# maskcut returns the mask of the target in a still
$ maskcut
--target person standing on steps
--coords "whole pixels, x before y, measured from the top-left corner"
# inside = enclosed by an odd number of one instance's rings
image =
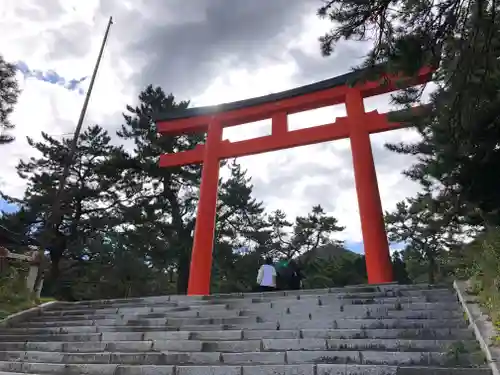
[[[302,284],[303,276],[301,272],[300,267],[296,262],[296,261],[292,259],[289,263],[288,266],[290,267],[290,271],[289,284],[288,286],[290,290],[298,290],[302,288]]]
[[[274,291],[276,288],[276,279],[277,275],[275,267],[273,266],[273,262],[272,258],[268,257],[265,262],[260,268],[258,272],[257,279],[257,283],[259,287],[259,291],[262,292]]]

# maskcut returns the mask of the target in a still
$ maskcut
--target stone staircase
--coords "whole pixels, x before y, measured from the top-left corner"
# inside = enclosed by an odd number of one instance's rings
[[[9,374],[161,375],[389,375],[459,375],[492,374],[468,326],[454,292],[450,289],[417,285],[403,286],[388,284],[379,286],[361,286],[324,290],[254,294],[215,295],[207,297],[168,296],[57,304],[31,318],[0,329],[0,375]]]

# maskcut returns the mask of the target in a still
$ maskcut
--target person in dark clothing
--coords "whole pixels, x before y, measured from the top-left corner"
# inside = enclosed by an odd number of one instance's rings
[[[277,277],[277,290],[287,290],[289,285],[289,278],[290,274],[288,266],[288,261],[279,261],[276,267]]]
[[[303,276],[300,269],[299,265],[293,260],[291,260],[288,266],[290,267],[289,288],[291,290],[297,290],[301,289]]]

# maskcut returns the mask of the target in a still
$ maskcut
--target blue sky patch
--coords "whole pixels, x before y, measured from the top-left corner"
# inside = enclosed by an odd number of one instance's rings
[[[16,65],[18,70],[22,73],[25,78],[33,78],[56,85],[62,86],[63,87],[70,91],[76,91],[83,96],[84,90],[80,87],[82,83],[86,81],[90,77],[86,76],[77,79],[73,78],[71,79],[67,79],[59,75],[56,71],[52,70],[42,71],[43,70],[31,69],[24,61],[19,61]]]
[[[18,206],[14,204],[9,203],[4,200],[0,198],[0,217],[2,212],[7,213],[12,213],[17,211],[18,210]]]

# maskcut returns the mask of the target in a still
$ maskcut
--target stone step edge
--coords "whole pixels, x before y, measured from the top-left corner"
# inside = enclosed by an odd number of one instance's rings
[[[199,327],[208,327],[205,325],[200,325],[197,330],[195,325],[187,325],[179,327],[157,326],[133,326],[129,325],[95,326],[82,326],[76,328],[94,327],[96,332],[88,330],[79,331],[71,331],[75,326],[65,328],[72,328],[66,331],[64,327],[57,329],[32,328],[15,327],[7,328],[3,331],[0,331],[0,336],[24,335],[34,331],[41,330],[41,332],[31,333],[33,335],[57,335],[64,334],[75,335],[90,334],[113,333],[135,333],[164,332],[195,332],[202,331],[206,332],[233,331],[282,331],[275,328],[274,322],[266,322],[262,323],[255,323],[256,328],[240,327],[228,325],[213,325],[214,330],[199,329]],[[411,329],[420,330],[451,329],[465,329],[468,327],[462,326],[454,326],[430,327],[389,327],[385,326],[344,328],[325,327],[325,331],[346,330],[366,331],[369,330],[407,330]],[[321,329],[316,327],[306,327],[302,328],[298,327],[295,329],[291,328],[283,329],[285,331],[301,331],[311,329]],[[124,330],[99,330],[100,327],[105,328],[107,327],[128,328]],[[272,328],[260,327],[256,325],[262,325],[268,323],[273,323]],[[182,329],[188,326],[190,329]],[[145,329],[140,332],[139,329]],[[150,328],[154,328],[152,331]]]
[[[162,316],[154,317],[124,314],[122,315],[110,315],[109,318],[87,319],[52,319],[46,320],[40,319],[23,321],[16,324],[17,327],[48,328],[65,325],[74,327],[85,326],[107,326],[110,324],[101,324],[111,322],[122,323],[126,323],[130,321],[157,322],[164,320],[167,324],[181,320],[197,319],[201,322],[207,320],[209,324],[239,324],[237,323],[210,323],[210,321],[227,320],[235,319],[244,322],[250,322],[254,321],[258,323],[269,321],[288,319],[305,320],[309,317],[309,320],[325,319],[344,320],[365,320],[369,321],[393,319],[420,320],[424,321],[431,320],[462,320],[464,315],[457,311],[440,312],[436,311],[432,313],[426,312],[403,311],[407,314],[398,314],[368,311],[360,314],[327,311],[325,308],[325,311],[312,313],[302,312],[278,312],[274,314],[269,314],[269,312],[256,312],[251,314],[235,315],[221,317],[213,316],[191,316],[187,317],[177,316]]]
[[[177,355],[184,356],[189,355],[200,356],[213,355],[213,360],[209,359],[206,365],[215,365],[229,363],[225,361],[225,357],[231,358],[232,357],[241,356],[243,360],[232,363],[235,365],[246,365],[245,357],[268,355],[275,355],[278,361],[277,363],[259,363],[262,365],[268,364],[285,365],[296,365],[307,362],[298,363],[294,361],[290,362],[290,357],[298,354],[317,355],[319,359],[322,354],[332,355],[335,360],[342,358],[349,358],[352,364],[356,364],[363,365],[367,357],[377,358],[382,361],[384,360],[378,357],[381,355],[396,357],[398,356],[403,357],[409,356],[417,358],[422,361],[432,361],[438,358],[446,357],[449,355],[448,351],[414,351],[410,352],[398,351],[349,350],[317,350],[281,350],[261,352],[262,351],[244,352],[223,352],[219,351],[205,352],[185,352],[173,350],[163,350],[137,353],[125,352],[61,352],[25,351],[0,351],[0,354],[6,354],[10,357],[8,361],[1,361],[9,363],[15,362],[28,363],[42,363],[37,361],[33,362],[21,358],[27,355],[33,355],[37,359],[44,355],[51,355],[59,358],[49,358],[55,362],[45,362],[46,363],[60,363],[61,359],[67,356],[94,358],[109,356],[108,363],[97,361],[90,363],[103,365],[112,364],[120,365],[128,363],[109,363],[113,358],[136,356],[161,356]],[[468,352],[459,355],[465,358],[475,354],[477,352]],[[385,362],[373,363],[371,358],[370,363],[372,366],[383,365]],[[87,364],[85,363],[73,363],[69,362],[63,364]],[[19,355],[19,359],[11,358]],[[422,365],[425,363],[416,363],[416,365]],[[434,363],[428,363],[428,365],[437,365]],[[332,364],[343,364],[338,362]],[[172,363],[173,366],[179,363]],[[278,358],[282,356],[282,361]],[[255,361],[256,364],[260,362]]]
[[[173,316],[167,312],[152,312],[150,313],[117,313],[86,315],[37,316],[28,320],[33,323],[40,322],[48,323],[55,322],[80,322],[106,320],[131,319],[135,320],[152,319],[174,319],[183,317],[180,312]],[[449,316],[463,316],[462,312],[458,310],[426,309],[417,310],[399,309],[394,309],[390,310],[372,311],[368,310],[359,312],[361,313],[345,312],[339,311],[337,315],[331,314],[334,316],[339,316],[343,313],[344,315],[351,314],[356,316],[367,315],[369,314],[374,317],[385,315],[394,315],[395,312],[407,313],[409,315],[436,315],[441,314]],[[281,311],[252,311],[230,310],[222,310],[234,313],[225,315],[223,318],[252,317],[260,316],[272,312],[272,316],[287,315],[296,315],[307,314],[307,311],[301,312],[291,311],[289,312],[285,309]],[[186,318],[201,318],[208,319],[212,318],[216,319],[221,312],[215,311],[210,314],[204,313],[196,316],[193,314]],[[323,312],[314,311],[313,314],[318,315],[322,314]],[[324,307],[326,313],[327,307]]]
[[[401,285],[395,282],[390,283],[366,284],[349,285],[344,287],[339,287],[312,289],[303,289],[299,291],[281,291],[262,293],[258,292],[242,293],[234,293],[216,294],[205,296],[170,295],[161,295],[144,297],[132,298],[102,299],[71,302],[62,302],[65,304],[75,305],[82,304],[101,303],[103,300],[107,304],[118,302],[140,301],[151,300],[162,298],[168,299],[172,301],[188,299],[186,300],[207,300],[228,297],[254,296],[267,295],[265,296],[280,295],[291,295],[315,293],[321,293],[329,294],[341,291],[374,288],[374,289],[387,288],[391,288],[403,290],[430,290],[443,289],[452,290],[451,285],[445,284],[440,284],[432,285],[419,283],[415,284]]]
[[[398,332],[394,332],[394,336],[379,337],[379,339],[399,339],[403,338],[425,340],[435,340],[435,337],[427,339],[423,338],[424,334],[419,335],[417,332],[423,330],[418,328],[384,329],[386,328],[376,329],[348,329],[320,329],[282,330],[278,331],[274,330],[237,330],[203,331],[188,330],[186,331],[161,331],[139,332],[109,332],[101,333],[93,332],[71,333],[47,334],[34,334],[29,337],[37,337],[41,336],[45,338],[50,336],[77,337],[86,337],[90,336],[95,337],[99,336],[99,340],[87,340],[83,342],[101,342],[104,335],[115,335],[117,336],[134,335],[141,338],[136,339],[120,340],[114,339],[114,341],[144,341],[144,337],[149,334],[154,334],[155,332],[176,333],[187,333],[187,338],[196,335],[205,335],[209,332],[228,332],[241,333],[237,336],[245,340],[249,340],[252,338],[245,338],[245,332],[251,332],[252,334],[260,332],[285,332],[291,335],[290,339],[295,338],[319,338],[314,334],[318,332],[323,332],[327,335],[331,333],[354,334],[354,335],[366,332],[400,331],[399,334],[410,331],[414,336],[402,337],[397,334]],[[473,332],[466,328],[455,328],[453,331],[460,332],[460,335],[467,333],[473,338]],[[452,328],[433,328],[429,331],[437,331],[441,332],[446,331],[448,335],[452,336]],[[29,335],[16,334],[12,335],[2,335],[12,337],[25,337]],[[234,340],[233,338],[221,338],[217,341],[229,341]],[[324,339],[335,339],[336,337],[330,337]],[[336,338],[341,338],[344,336],[340,335]],[[64,341],[67,342],[75,342],[73,341]]]
[[[269,302],[251,304],[251,308],[239,306],[231,306],[231,304],[210,305],[206,306],[201,305],[187,306],[168,308],[164,310],[159,310],[162,306],[156,306],[148,307],[148,306],[117,308],[91,309],[76,309],[44,310],[40,316],[43,316],[56,318],[64,316],[70,317],[75,316],[81,316],[104,315],[108,314],[112,315],[121,313],[132,314],[165,313],[181,313],[187,311],[205,311],[214,312],[227,310],[232,311],[238,311],[255,310],[254,307],[261,307],[264,303],[270,305]],[[449,307],[449,302],[403,302],[397,300],[393,302],[370,304],[344,304],[343,307],[362,309],[365,305],[367,309],[371,306],[377,306],[376,309],[385,309],[401,311],[395,308],[400,305],[403,311],[439,311],[443,309],[446,311],[452,311],[460,308],[458,300],[456,306]],[[285,309],[286,307],[277,305],[277,309]],[[134,309],[145,309],[140,312],[134,312]],[[333,304],[325,303],[322,306],[330,306]],[[419,307],[418,304],[425,304],[428,306]],[[266,306],[266,308],[274,309],[274,307]],[[208,306],[213,308],[207,309]],[[131,309],[133,311],[126,312]]]
[[[249,300],[244,303],[240,303],[226,302],[218,304],[198,304],[171,306],[164,303],[147,303],[124,305],[97,306],[85,308],[71,308],[75,306],[61,307],[58,302],[59,307],[51,309],[52,312],[62,312],[66,311],[86,313],[91,312],[98,312],[104,310],[108,311],[112,310],[117,311],[129,309],[144,308],[159,308],[163,307],[182,308],[189,308],[186,310],[193,310],[208,309],[212,306],[222,309],[233,309],[244,308],[245,306],[258,307],[262,305],[272,304],[278,306],[285,303],[293,304],[302,303],[305,305],[313,303],[317,304],[326,305],[363,306],[372,306],[385,305],[393,303],[398,303],[406,305],[410,305],[414,303],[420,303],[439,304],[444,302],[449,303],[459,303],[456,295],[451,294],[438,299],[434,298],[431,300],[425,297],[409,296],[388,296],[372,298],[346,298],[326,299],[321,297],[282,300],[276,299]]]
[[[303,315],[294,316],[294,314],[286,314],[275,319],[265,319],[265,317],[253,316],[244,316],[219,318],[203,317],[198,318],[194,317],[190,317],[184,318],[180,317],[160,318],[138,319],[137,320],[151,321],[155,319],[160,320],[164,319],[167,323],[163,324],[152,325],[146,324],[144,327],[162,327],[168,325],[168,320],[172,321],[172,323],[186,321],[183,325],[198,325],[195,323],[189,323],[190,320],[197,320],[201,322],[205,320],[222,320],[222,323],[208,323],[199,325],[228,325],[228,326],[241,324],[252,323],[254,319],[256,324],[263,323],[275,323],[280,320],[287,321],[293,320],[294,321],[300,320],[307,321],[318,320],[313,318],[307,319],[296,319]],[[345,317],[338,317],[334,316],[330,319],[324,317],[320,320],[335,321],[360,321],[373,322],[378,321],[382,322],[393,321],[404,321],[425,322],[429,321],[436,322],[464,322],[464,317],[444,318],[405,318],[377,317],[349,318],[347,314]],[[83,322],[92,322],[92,324],[87,324],[79,325],[77,324],[66,326],[69,327],[143,327],[141,324],[134,325],[130,324],[99,324],[99,321],[108,319],[99,319],[97,320],[83,320]],[[46,322],[38,322],[24,321],[6,329],[19,328],[53,328],[58,326],[52,326],[30,326],[31,323],[48,323]],[[248,320],[241,323],[224,323],[223,320],[230,320],[236,318],[240,318]],[[112,319],[119,323],[127,323],[122,319]],[[82,323],[78,319],[75,323]]]
[[[93,333],[99,334],[102,333],[131,333],[168,332],[193,331],[193,327],[198,331],[203,331],[207,332],[214,331],[238,331],[242,330],[249,331],[280,331],[283,329],[276,329],[276,324],[272,322],[266,322],[262,323],[257,323],[253,326],[241,327],[241,325],[224,325],[215,325],[215,327],[204,325],[187,325],[178,327],[174,326],[132,326],[128,325],[114,326],[91,326],[75,327],[79,329],[87,327],[96,329],[74,330],[74,326],[63,328],[37,328],[31,327],[9,328],[0,332],[0,337],[5,336],[46,335],[50,336],[63,334],[78,335]],[[393,325],[366,327],[338,327],[329,326],[324,329],[336,330],[351,329],[364,330],[390,330],[394,329],[403,330],[413,329],[420,330],[433,330],[438,328],[453,329],[463,329],[468,328],[463,324],[452,325],[447,324],[440,327],[423,325],[419,322],[413,322],[409,325]],[[282,330],[288,330],[317,329],[321,328],[315,326],[301,327],[289,327]]]
[[[8,342],[0,342],[0,346],[16,345],[23,346],[23,351],[74,353],[74,352],[64,350],[65,345],[75,346],[88,344],[90,346],[99,343],[107,345],[116,343],[134,345],[140,345],[144,343],[151,346],[150,350],[137,350],[137,352],[155,352],[154,347],[155,343],[162,343],[174,341],[184,343],[194,343],[214,345],[220,343],[224,344],[231,343],[239,344],[251,342],[260,343],[262,348],[269,342],[288,343],[292,342],[303,343],[315,343],[323,342],[326,350],[351,350],[386,351],[411,351],[405,345],[401,345],[403,350],[397,350],[394,348],[387,348],[379,349],[370,347],[366,348],[338,348],[340,347],[329,348],[332,342],[344,343],[351,345],[356,345],[356,343],[362,343],[379,342],[383,345],[383,341],[397,342],[402,344],[410,344],[413,342],[417,342],[422,345],[426,343],[432,344],[433,347],[450,345],[459,342],[476,342],[472,336],[469,340],[437,339],[392,339],[356,338],[352,339],[328,338],[302,338],[290,339],[286,338],[256,339],[225,340],[201,339],[159,339],[114,341],[109,340],[99,341],[74,341],[70,342],[60,341],[50,341],[52,342],[40,341]],[[62,350],[28,350],[29,345],[40,346],[44,344],[51,346],[60,346]],[[302,348],[300,349],[287,349],[288,351],[303,350],[321,350]],[[112,350],[107,350],[107,346],[105,349],[98,352],[117,352]],[[259,351],[281,351],[279,350],[266,350],[262,349]],[[426,348],[414,348],[421,350]],[[430,349],[426,351],[436,351]]]
[[[126,300],[118,302],[111,302],[104,300],[100,303],[94,302],[89,304],[87,301],[71,302],[60,301],[60,308],[74,307],[87,309],[91,308],[123,306],[164,305],[175,307],[176,306],[206,306],[231,303],[236,303],[258,301],[267,301],[306,300],[319,298],[323,297],[326,298],[342,300],[359,299],[368,299],[396,297],[401,298],[425,298],[431,296],[456,296],[454,289],[441,289],[423,290],[404,290],[400,291],[402,294],[391,291],[381,291],[352,293],[344,292],[317,294],[319,293],[308,293],[288,295],[273,295],[266,293],[255,295],[236,298],[224,298],[209,300],[179,300],[165,299],[158,297],[155,299],[138,299]]]
[[[226,298],[207,300],[171,300],[167,299],[163,300],[143,300],[143,299],[118,302],[108,302],[104,300],[100,303],[91,303],[61,302],[58,309],[70,307],[81,306],[88,309],[92,308],[96,309],[100,308],[115,307],[131,307],[152,306],[167,305],[172,306],[172,302],[180,306],[189,305],[189,302],[193,302],[193,305],[199,306],[216,304],[245,302],[251,303],[268,302],[288,300],[315,299],[323,297],[335,297],[340,301],[344,301],[368,299],[401,298],[420,298],[424,299],[433,294],[440,294],[447,295],[451,300],[455,295],[452,289],[436,289],[434,290],[421,290],[428,293],[416,295],[395,295],[388,292],[361,292],[357,294],[349,293],[311,294],[302,294],[282,296],[278,295],[273,296],[264,294],[252,297]],[[412,290],[407,291],[412,293]]]
[[[0,321],[0,327],[3,327],[18,323],[19,322],[25,321],[32,317],[41,315],[43,311],[52,310],[59,306],[62,303],[59,301],[51,301],[39,305],[10,315],[1,320]]]
[[[20,375],[30,373],[36,373],[43,374],[52,373],[56,368],[70,370],[85,369],[85,375],[135,375],[139,373],[143,373],[142,369],[160,369],[159,373],[163,375],[183,375],[200,374],[208,368],[215,369],[211,374],[224,375],[245,375],[249,374],[256,375],[295,374],[299,373],[302,375],[339,375],[360,374],[362,370],[363,372],[372,375],[397,375],[397,371],[403,371],[410,369],[420,374],[428,373],[431,371],[443,371],[443,374],[452,374],[445,370],[451,371],[455,374],[465,375],[490,374],[489,369],[484,367],[474,368],[446,367],[424,366],[389,366],[385,365],[377,366],[349,364],[345,365],[331,364],[310,364],[288,365],[242,365],[244,366],[235,365],[202,366],[196,365],[107,365],[107,372],[101,364],[95,367],[91,364],[87,365],[68,365],[60,364],[53,366],[54,364],[39,363],[40,366],[33,365],[35,372],[26,371],[22,372],[10,372],[0,371],[0,375]],[[40,371],[45,364],[47,371]],[[28,367],[26,370],[30,370],[31,364],[27,363]],[[294,369],[300,370],[297,372],[293,372]],[[293,370],[289,372],[286,370]]]
[[[100,306],[77,309],[69,309],[65,307],[61,308],[53,308],[49,310],[52,312],[61,312],[61,316],[64,311],[81,312],[81,314],[74,315],[84,315],[88,312],[98,312],[101,310],[114,310],[117,314],[121,309],[148,308],[152,308],[165,306],[174,308],[179,307],[183,308],[188,307],[188,310],[198,310],[212,306],[223,307],[227,309],[236,309],[240,307],[236,304],[229,303],[202,305],[181,305],[173,306],[162,303],[148,304],[148,303],[129,305],[122,305],[118,307],[108,306]],[[437,306],[445,302],[437,301],[425,302],[424,297],[419,301],[409,300],[421,297],[406,297],[388,296],[375,299],[364,298],[356,299],[339,299],[322,301],[322,305],[327,305],[342,304],[343,301],[345,306],[379,306],[392,305],[398,303],[406,306],[410,306],[415,303],[423,303],[434,304]],[[282,301],[270,300],[248,301],[249,305],[254,307],[265,304],[276,303],[278,306]],[[458,308],[458,301],[455,295],[451,295],[446,298],[446,303],[456,302]],[[315,298],[296,300],[305,302],[304,304],[310,303],[310,300],[319,300],[316,296]],[[353,303],[361,300],[364,303]],[[382,301],[382,303],[376,302],[372,303],[373,300],[377,301]],[[298,303],[294,300],[288,300],[291,302]],[[365,300],[370,301],[368,304]]]
[[[466,292],[465,285],[456,280],[455,279],[453,286],[457,294],[459,300],[466,316],[474,332],[476,338],[484,355],[493,375],[500,375],[500,370],[498,365],[497,360],[493,355],[487,342],[487,340],[492,339],[488,337],[483,337],[483,334],[480,329],[470,309],[466,299]]]

